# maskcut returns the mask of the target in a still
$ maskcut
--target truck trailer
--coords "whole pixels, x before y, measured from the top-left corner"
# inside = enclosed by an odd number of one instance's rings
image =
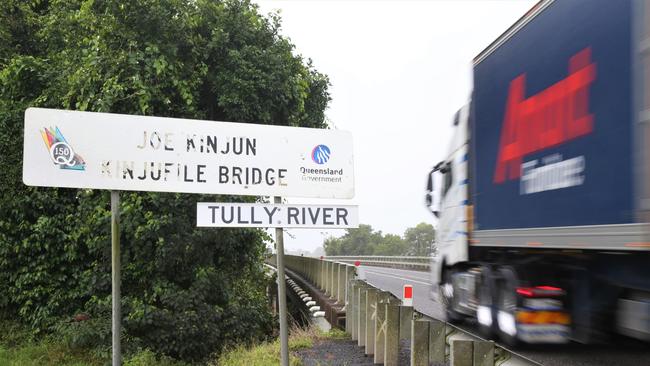
[[[473,318],[483,336],[500,338],[505,344],[531,343],[602,342],[617,333],[643,340],[650,339],[650,1],[625,0],[542,0],[473,60],[473,88],[470,102],[459,110],[453,118],[454,134],[447,156],[429,174],[426,202],[437,217],[437,254],[432,261],[432,297],[442,304],[449,322]]]

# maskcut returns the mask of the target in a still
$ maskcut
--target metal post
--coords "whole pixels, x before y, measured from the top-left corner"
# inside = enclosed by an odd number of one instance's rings
[[[413,317],[413,306],[400,306],[400,321],[399,338],[401,339],[410,340],[411,334],[411,321]]]
[[[386,305],[385,323],[386,323],[384,339],[384,358],[383,362],[385,366],[397,366],[399,362],[399,337],[400,307],[402,306],[391,304]]]
[[[338,298],[338,302],[339,304],[343,304],[345,307],[346,300],[345,296],[346,290],[346,273],[347,265],[342,263],[339,263],[339,279]]]
[[[329,273],[330,279],[329,278],[330,283],[330,298],[336,298],[336,287],[337,285],[336,280],[335,263],[331,262],[329,267],[330,269],[330,275]]]
[[[281,344],[281,366],[289,366],[288,341],[288,333],[287,312],[285,278],[284,257],[283,232],[283,228],[276,228],[277,264],[278,275],[277,280],[278,286],[279,308],[280,338]],[[274,203],[279,204],[283,203],[281,197],[274,197]]]
[[[376,313],[375,318],[373,322],[374,323],[373,336],[373,345],[374,363],[379,364],[384,362],[384,354],[386,327],[386,309],[387,303],[377,299],[376,306]]]
[[[437,320],[429,320],[429,363],[438,364],[444,364],[446,355],[446,325],[444,322]]]
[[[494,366],[494,342],[490,341],[474,341],[473,344],[473,366]]]
[[[428,340],[429,332],[429,322],[424,320],[412,319],[411,334],[411,359],[410,366],[425,366],[429,364],[428,346],[429,338]]]
[[[450,364],[453,366],[473,366],[473,342],[470,340],[452,340],[450,347]]]
[[[369,287],[363,286],[359,288],[359,299],[358,316],[354,317],[358,320],[357,324],[358,328],[358,346],[365,347],[366,335],[366,326],[367,328],[366,319],[366,294]]]
[[[112,346],[112,366],[121,366],[121,345],[120,341],[121,327],[121,300],[120,291],[121,279],[120,248],[119,213],[119,191],[111,191],[111,222],[112,244],[111,250],[112,256]]]
[[[365,348],[365,355],[372,355],[376,352],[374,351],[375,345],[375,337],[376,327],[375,323],[378,312],[378,290],[374,288],[369,288],[366,292],[366,319]]]
[[[346,277],[346,284],[348,284],[345,289],[345,301],[346,307],[352,302],[352,298],[351,294],[352,290],[351,286],[352,282],[351,282],[354,278],[354,267],[350,266],[351,265],[346,265]]]
[[[354,336],[354,312],[355,314],[354,302],[351,296],[346,304],[345,311],[346,309],[346,326],[345,328],[346,332],[350,333],[352,340],[356,340]],[[353,293],[355,286],[354,280],[349,280],[347,288],[350,293]]]

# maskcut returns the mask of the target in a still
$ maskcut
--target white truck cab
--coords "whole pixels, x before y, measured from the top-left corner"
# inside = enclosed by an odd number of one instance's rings
[[[436,238],[437,255],[433,257],[432,276],[433,285],[431,293],[432,298],[437,299],[439,291],[437,284],[441,282],[442,266],[451,266],[457,263],[468,261],[468,243],[470,208],[468,198],[468,139],[469,105],[466,105],[455,114],[453,122],[454,132],[446,158],[435,166],[429,177],[429,207],[438,219]]]

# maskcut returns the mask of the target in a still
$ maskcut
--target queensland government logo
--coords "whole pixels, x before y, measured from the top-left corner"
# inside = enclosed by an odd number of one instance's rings
[[[324,164],[329,160],[331,152],[330,148],[327,146],[322,144],[314,147],[311,154],[311,157],[314,162],[320,165]]]
[[[321,167],[317,168],[304,166],[300,168],[303,182],[304,181],[334,183],[341,183],[343,178],[343,169],[336,169],[332,167]],[[321,144],[313,147],[311,154],[311,158],[313,162],[319,165],[323,165],[329,161],[331,154],[330,148],[326,145]]]
[[[75,153],[71,146],[64,137],[60,130],[56,127],[52,128],[44,128],[40,131],[51,158],[55,165],[62,169],[75,170],[85,170],[85,162],[81,156]]]

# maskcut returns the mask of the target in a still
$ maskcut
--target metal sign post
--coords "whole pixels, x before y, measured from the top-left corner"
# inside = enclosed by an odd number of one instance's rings
[[[114,190],[111,193],[111,222],[112,244],[111,252],[112,254],[112,366],[121,366],[121,344],[120,340],[121,328],[121,306],[120,287],[121,281],[120,242],[119,217],[119,192]]]
[[[277,255],[276,253],[278,275],[277,278],[278,289],[279,311],[280,334],[281,348],[281,366],[289,366],[288,339],[287,304],[286,303],[286,289],[285,276],[284,257],[283,228],[280,227],[276,229],[276,233]],[[282,198],[277,196],[273,199],[275,204],[282,204]]]

